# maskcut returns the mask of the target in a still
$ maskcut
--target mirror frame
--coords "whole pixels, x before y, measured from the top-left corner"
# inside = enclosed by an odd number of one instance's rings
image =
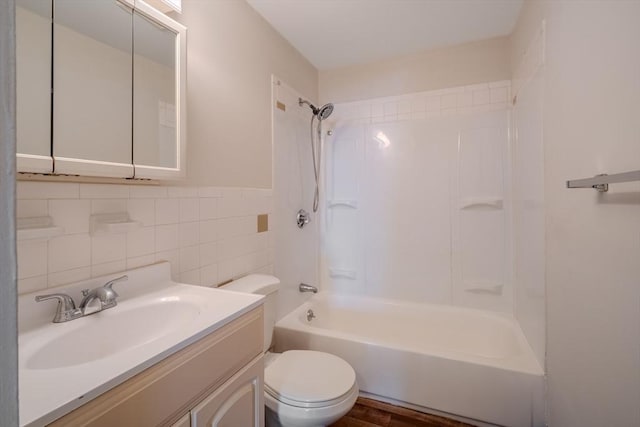
[[[155,179],[178,179],[186,177],[186,74],[187,70],[186,66],[187,28],[141,0],[135,0],[134,12],[176,34],[176,68],[175,72],[176,80],[176,120],[177,126],[176,133],[177,139],[176,168],[138,164],[133,158],[134,172],[134,178]],[[136,126],[134,115],[133,127]]]

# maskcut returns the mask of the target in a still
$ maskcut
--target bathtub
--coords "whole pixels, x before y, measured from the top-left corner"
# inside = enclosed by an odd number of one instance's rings
[[[276,350],[305,349],[324,351],[340,356],[354,367],[361,393],[404,406],[429,412],[452,414],[479,425],[528,426],[544,426],[543,389],[543,372],[516,321],[508,316],[490,312],[449,306],[421,304],[373,298],[320,293],[276,323],[275,332]],[[307,311],[311,309],[316,317],[307,321]]]

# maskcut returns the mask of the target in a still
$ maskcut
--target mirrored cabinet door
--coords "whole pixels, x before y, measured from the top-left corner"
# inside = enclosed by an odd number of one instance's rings
[[[133,159],[136,178],[178,178],[184,175],[184,128],[181,116],[184,112],[184,67],[186,63],[184,45],[187,30],[179,24],[142,2],[137,1],[133,17]]]
[[[17,117],[17,167],[19,172],[51,173],[53,169],[51,146],[51,50],[52,1],[45,0],[16,0],[16,43],[17,99],[16,103]]]
[[[132,26],[133,12],[131,3],[123,0],[54,0],[53,51],[53,153],[55,160],[55,172],[91,176],[133,177],[132,155]]]

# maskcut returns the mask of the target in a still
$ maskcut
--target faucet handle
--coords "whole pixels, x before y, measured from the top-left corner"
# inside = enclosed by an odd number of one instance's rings
[[[54,323],[59,323],[75,319],[82,316],[81,310],[77,309],[74,301],[72,297],[63,293],[55,293],[53,294],[39,295],[35,296],[35,301],[38,302],[51,299],[57,299],[58,303],[56,313],[53,320]]]
[[[64,310],[71,310],[76,308],[75,303],[72,297],[66,294],[62,293],[52,293],[54,294],[39,295],[35,296],[35,301],[38,302],[51,299],[57,299],[59,304],[63,306]]]
[[[103,287],[113,292],[113,297],[117,297],[119,296],[117,292],[113,289],[113,285],[118,282],[128,280],[128,275],[125,275],[118,277],[107,282]]]

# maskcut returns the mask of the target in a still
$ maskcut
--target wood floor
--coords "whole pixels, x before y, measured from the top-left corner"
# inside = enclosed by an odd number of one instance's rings
[[[352,409],[346,416],[334,423],[331,427],[473,427],[468,424],[458,421],[434,415],[419,412],[370,399],[359,397],[355,405]]]

